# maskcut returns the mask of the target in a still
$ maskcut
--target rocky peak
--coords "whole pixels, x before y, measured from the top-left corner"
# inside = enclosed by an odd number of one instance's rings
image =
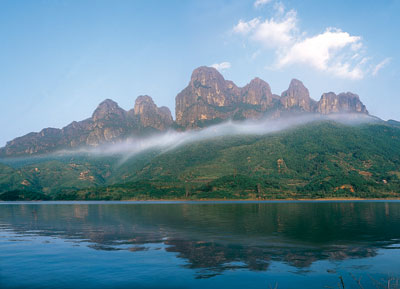
[[[258,77],[256,77],[252,79],[249,84],[248,83],[245,87],[247,86],[252,87],[259,87],[267,89],[270,91],[271,91],[271,89],[268,83],[260,78]]]
[[[192,74],[191,79],[187,87],[178,94],[176,98],[176,122],[183,127],[197,127],[199,122],[209,121],[219,119],[225,119],[229,117],[230,113],[229,111],[233,109],[233,105],[239,101],[240,95],[240,90],[233,82],[225,80],[224,78],[215,68],[202,66],[194,70]],[[222,107],[226,108],[228,109],[222,109]]]
[[[173,120],[171,112],[169,108],[165,106],[163,106],[158,108],[159,113],[163,115],[168,121],[171,125],[173,122]]]
[[[335,112],[339,112],[339,109],[338,98],[336,94],[332,92],[327,92],[329,93],[323,93],[318,103],[318,107],[317,110],[318,112],[323,114],[327,114]]]
[[[219,73],[217,69],[216,69],[212,67],[202,66],[198,68],[197,68],[192,72],[190,84],[194,86],[194,87],[207,86],[211,86],[215,83],[223,83],[225,80],[223,76]]]
[[[101,102],[94,112],[91,119],[92,123],[88,122],[86,124],[82,123],[82,137],[80,138],[78,143],[84,141],[86,145],[95,146],[105,142],[116,142],[125,137],[133,131],[135,130],[135,124],[128,116],[126,111],[120,107],[119,107],[117,103],[107,98],[105,101]],[[74,138],[70,145],[76,145]],[[80,130],[74,129],[75,135]]]
[[[124,116],[126,112],[121,108],[120,108],[116,102],[110,99],[106,99],[98,105],[92,116],[93,121],[104,120],[108,120],[114,116],[118,116],[118,118],[120,118]]]
[[[271,89],[268,83],[259,78],[255,78],[248,84],[242,88],[237,87],[232,81],[225,80],[223,76],[214,68],[202,66],[194,70],[187,86],[176,97],[176,123],[184,129],[205,127],[229,119],[239,120],[269,117],[281,117],[292,112],[318,112],[322,114],[337,113],[369,113],[357,95],[349,92],[337,95],[332,92],[324,93],[318,103],[311,99],[308,90],[301,81],[294,79],[290,82],[288,89],[282,93],[281,97],[271,93]],[[142,95],[136,99],[134,108],[128,112],[118,106],[116,102],[108,99],[99,104],[91,117],[82,121],[72,123],[61,129],[46,129],[17,138],[7,143],[6,147],[0,149],[0,155],[9,156],[50,152],[59,149],[66,149],[86,145],[95,146],[105,142],[117,142],[132,135],[137,135],[150,130],[160,131],[172,127],[173,121],[170,110],[166,107],[158,107],[150,96]]]
[[[149,111],[151,112],[155,112],[157,111],[157,107],[151,97],[147,95],[139,95],[135,101],[134,110],[135,115],[140,115]]]
[[[287,90],[283,92],[281,96],[284,97],[290,97],[300,99],[309,97],[309,92],[308,90],[301,81],[296,79],[292,79]]]
[[[341,104],[341,111],[344,112],[351,112],[364,113],[368,114],[368,112],[365,106],[360,100],[358,95],[350,92],[345,92],[347,93],[341,93],[338,95],[339,101]]]
[[[234,83],[230,81],[226,81],[223,76],[219,73],[217,69],[210,67],[203,66],[194,70],[192,74],[191,79],[189,86],[189,90],[195,95],[194,102],[197,98],[201,98],[202,101],[207,104],[217,106],[224,106],[229,105],[236,101],[235,96],[237,97],[239,93],[239,89],[237,87]]]
[[[256,77],[248,84],[241,89],[241,101],[246,104],[257,105],[261,106],[261,110],[265,110],[273,105],[272,103],[274,98],[272,94],[271,89],[268,83],[261,79]]]
[[[281,102],[284,108],[289,109],[294,109],[303,111],[310,112],[314,109],[315,102],[310,98],[308,89],[304,85],[302,82],[296,79],[292,79],[290,83],[289,88],[281,94]]]
[[[344,113],[348,112],[357,113],[364,113],[368,114],[365,105],[362,103],[357,95],[349,92],[345,93],[341,93],[338,95],[332,92],[324,93],[321,97],[320,101],[318,102],[318,106],[317,111],[322,114],[337,113]]]
[[[247,85],[242,88],[243,91],[252,91],[256,94],[261,95],[272,95],[271,89],[268,83],[261,79],[257,77],[253,79]]]
[[[300,80],[293,78],[295,79],[292,79],[289,85],[288,91],[289,89],[289,91],[300,90],[307,91],[308,93],[308,90]]]
[[[166,107],[157,107],[153,100],[150,96],[146,95],[141,95],[136,99],[134,109],[134,113],[139,119],[140,125],[144,128],[153,128],[157,130],[164,130],[171,126],[173,122],[172,116],[170,110]]]

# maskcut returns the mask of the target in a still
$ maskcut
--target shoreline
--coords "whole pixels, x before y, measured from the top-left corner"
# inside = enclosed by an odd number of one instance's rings
[[[119,200],[122,201],[170,201],[191,202],[204,202],[217,201],[221,202],[222,201],[233,202],[237,201],[238,202],[271,202],[278,201],[276,202],[287,201],[359,201],[366,200],[364,201],[383,200],[400,200],[400,197],[396,198],[356,198],[353,197],[349,198],[303,198],[295,199],[297,198],[275,199],[260,199],[256,198],[244,199],[233,199],[217,198],[213,199],[213,198],[189,199],[183,199],[179,198],[169,199],[135,199]]]
[[[321,198],[315,199],[306,198],[302,199],[267,199],[263,200],[257,199],[192,199],[194,200],[186,199],[145,199],[147,200],[140,199],[118,200],[30,200],[8,201],[4,201],[0,200],[0,204],[9,203],[64,203],[87,203],[91,202],[106,203],[172,203],[204,203],[208,202],[223,203],[247,203],[258,203],[291,202],[346,202],[344,201],[351,202],[374,201],[400,201],[400,198]]]

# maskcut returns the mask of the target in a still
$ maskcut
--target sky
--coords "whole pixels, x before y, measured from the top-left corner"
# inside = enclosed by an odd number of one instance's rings
[[[47,127],[63,127],[75,120],[79,121],[89,117],[100,102],[110,97],[126,110],[133,108],[136,97],[143,94],[151,95],[157,105],[169,107],[174,115],[175,97],[189,82],[192,71],[197,67],[205,65],[217,68],[225,78],[233,81],[239,86],[243,86],[256,76],[269,82],[273,93],[279,94],[287,88],[292,78],[300,79],[309,90],[312,98],[318,100],[322,93],[332,91],[337,93],[350,91],[358,94],[370,113],[384,119],[400,119],[400,39],[398,30],[400,26],[400,1],[392,0],[373,1],[261,0],[144,1],[100,0],[42,0],[28,1],[0,0],[0,147],[16,137]]]

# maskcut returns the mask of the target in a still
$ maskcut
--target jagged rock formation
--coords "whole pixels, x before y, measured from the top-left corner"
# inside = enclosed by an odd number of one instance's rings
[[[360,113],[369,114],[357,95],[348,92],[337,95],[330,93],[323,94],[319,103],[311,98],[308,90],[301,81],[294,79],[290,82],[289,88],[279,96],[272,94],[269,84],[258,78],[253,79],[251,82],[242,88],[236,86],[233,82],[225,80],[221,74],[215,69],[210,67],[199,67],[193,71],[191,79],[188,86],[177,95],[176,100],[176,121],[178,125],[184,128],[191,128],[202,127],[208,124],[222,121],[228,119],[237,119],[260,118],[267,114],[277,117],[287,112],[308,113],[319,113],[323,114],[336,113]]]
[[[253,79],[249,84],[242,88],[237,87],[232,81],[227,81],[223,77],[215,68],[207,67],[199,67],[193,71],[189,85],[176,96],[176,123],[183,128],[191,128],[200,127],[231,118],[236,119],[256,118],[262,116],[264,112],[276,106],[278,97],[272,94],[270,87],[266,82],[258,78]]]
[[[365,106],[360,100],[358,95],[349,92],[345,93],[341,93],[338,95],[332,92],[324,93],[321,97],[320,101],[318,102],[318,106],[317,111],[322,114],[326,114],[344,112],[351,112],[362,113],[369,114]]]
[[[125,117],[125,110],[124,110],[118,106],[118,105],[115,101],[108,99],[104,100],[106,101],[101,102],[95,110],[92,115],[92,120],[95,122],[102,120],[107,121],[116,119],[123,120]]]
[[[226,81],[220,73],[216,69],[207,67],[200,67],[193,71],[189,85],[181,92],[176,97],[176,120],[177,124],[185,128],[190,128],[202,126],[201,124],[207,123],[207,121],[227,119],[233,115],[235,109],[234,104],[237,103],[240,92],[239,88],[232,82]]]
[[[152,128],[158,130],[164,130],[170,127],[173,123],[173,119],[170,110],[166,107],[157,107],[150,96],[142,95],[137,98],[135,103],[134,110],[134,115],[138,117],[141,127],[146,128]]]
[[[292,79],[290,83],[289,88],[281,94],[281,98],[280,100],[284,109],[291,111],[290,110],[302,111],[307,112],[312,112],[315,110],[315,106],[316,102],[310,98],[308,89],[304,86],[302,82],[296,79]]]
[[[90,118],[79,122],[75,121],[61,129],[51,128],[46,128],[38,133],[31,133],[8,142],[6,146],[0,149],[0,156],[8,156],[29,155],[49,152],[62,149],[67,149],[86,145],[91,146],[96,146],[100,144],[109,142],[113,143],[132,135],[147,131],[160,131],[165,130],[171,126],[173,121],[171,113],[168,108],[164,107],[158,108],[149,96],[140,96],[136,101],[134,110],[126,111],[117,105],[117,103],[109,99],[100,103]]]
[[[73,145],[79,145],[84,144],[94,146],[104,142],[112,142],[127,135],[127,134],[136,130],[137,126],[136,120],[129,118],[125,110],[119,107],[117,103],[108,99],[99,104],[93,114],[89,126],[85,127],[84,131],[89,133],[86,139],[84,138],[80,140],[86,143],[78,142]]]
[[[277,99],[275,95],[272,95],[271,89],[268,83],[257,77],[256,77],[248,84],[241,89],[241,102],[245,104],[255,105],[256,106],[260,106],[260,108],[264,110],[274,105],[274,100]]]
[[[269,84],[259,78],[255,78],[248,84],[241,88],[237,86],[231,81],[225,80],[223,76],[214,68],[202,66],[194,70],[189,83],[176,97],[176,124],[179,129],[187,129],[203,127],[229,119],[239,120],[243,119],[284,116],[286,112],[327,114],[334,113],[358,113],[369,114],[357,95],[349,92],[337,95],[332,92],[324,93],[318,102],[310,98],[309,91],[300,80],[293,79],[290,83],[288,89],[279,96],[272,93]],[[150,96],[143,95],[137,98],[133,109],[126,111],[118,106],[116,102],[108,99],[100,103],[90,118],[79,122],[75,121],[62,129],[48,128],[44,129],[38,133],[31,133],[8,142],[6,146],[0,149],[0,156],[14,156],[49,152],[59,149],[66,149],[85,145],[96,146],[105,142],[115,142],[134,134],[139,134],[154,131],[163,131],[175,126],[170,110],[166,107],[157,107]]]
[[[272,94],[271,89],[268,83],[257,77],[248,84],[241,89],[241,97],[240,102],[246,109],[242,111],[243,118],[260,117],[268,110],[272,109],[278,105],[279,101],[279,96]]]

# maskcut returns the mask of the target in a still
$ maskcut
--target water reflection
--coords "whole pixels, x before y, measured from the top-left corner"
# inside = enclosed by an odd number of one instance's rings
[[[255,271],[266,271],[274,260],[283,262],[297,269],[306,270],[316,261],[325,260],[344,260],[350,258],[365,258],[375,256],[379,248],[389,248],[399,244],[400,234],[400,202],[329,202],[325,203],[294,203],[184,204],[42,204],[1,204],[0,209],[1,230],[10,230],[22,236],[31,235],[48,236],[88,243],[90,248],[109,251],[122,250],[137,252],[160,249],[148,244],[161,244],[167,252],[175,253],[177,257],[185,260],[185,267],[196,270],[198,278],[208,278],[222,273],[227,270],[244,269]]]

